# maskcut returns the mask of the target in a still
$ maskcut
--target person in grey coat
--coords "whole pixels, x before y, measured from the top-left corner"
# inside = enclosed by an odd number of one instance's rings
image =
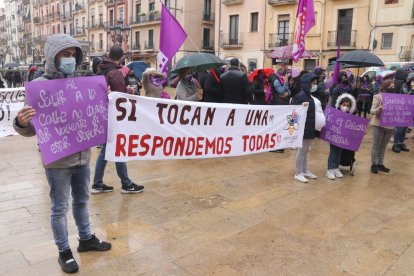
[[[51,224],[54,236],[54,239],[59,251],[59,256],[58,261],[63,271],[69,273],[73,273],[79,270],[79,266],[74,258],[69,245],[66,214],[68,210],[68,203],[70,194],[72,194],[72,206],[73,216],[78,229],[79,241],[78,252],[95,251],[105,251],[111,249],[111,244],[100,240],[94,235],[90,228],[88,208],[89,192],[90,170],[89,164],[91,153],[89,149],[76,153],[44,166],[47,179],[50,188],[51,210]],[[48,37],[44,49],[46,59],[46,71],[44,75],[32,81],[44,81],[52,79],[59,79],[71,77],[75,75],[76,66],[79,66],[83,60],[83,56],[80,44],[77,40],[70,36],[65,34],[56,34]],[[36,112],[35,108],[30,106],[25,106],[19,111],[17,116],[14,120],[14,128],[21,136],[30,137],[36,134],[35,129],[31,121]]]

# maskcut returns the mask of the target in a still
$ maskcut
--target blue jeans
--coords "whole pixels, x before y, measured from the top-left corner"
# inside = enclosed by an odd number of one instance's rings
[[[74,218],[78,229],[79,237],[82,240],[86,240],[91,239],[92,235],[90,227],[88,207],[89,193],[89,185],[90,173],[89,164],[63,169],[45,169],[47,179],[50,187],[51,211],[51,224],[55,242],[60,252],[70,249],[68,239],[67,220],[66,216],[68,209],[68,204],[71,189],[72,201],[72,209]]]
[[[330,170],[339,168],[340,160],[341,160],[341,156],[343,149],[334,145],[330,144],[330,151],[328,161],[328,169]]]
[[[395,127],[394,132],[394,145],[398,145],[399,146],[404,144],[405,137],[406,135],[407,127]]]
[[[99,187],[103,185],[103,181],[104,173],[107,162],[105,159],[105,154],[106,144],[103,144],[95,166],[94,184],[92,185]],[[121,180],[122,186],[124,188],[129,187],[132,185],[132,181],[130,180],[128,176],[127,167],[125,162],[115,162],[117,174]]]

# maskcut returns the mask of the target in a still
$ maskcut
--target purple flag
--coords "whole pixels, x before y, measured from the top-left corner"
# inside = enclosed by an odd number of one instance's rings
[[[25,85],[28,104],[36,110],[36,114],[32,121],[35,127],[40,149],[44,162],[46,165],[73,154],[107,142],[107,129],[108,103],[106,79],[102,76],[96,77],[59,79],[55,80],[32,82],[26,82]]]
[[[334,69],[333,74],[325,83],[325,87],[328,89],[332,87],[338,83],[338,81],[340,70],[340,64],[339,60],[340,56],[340,44],[338,40],[338,42],[336,56],[336,61]]]
[[[356,116],[331,107],[327,107],[325,111],[326,123],[325,127],[321,131],[319,138],[329,143],[342,148],[354,151],[358,151],[368,126],[369,120],[367,119]]]
[[[187,34],[179,23],[166,7],[163,3],[162,5],[161,19],[160,36],[160,41],[159,52],[157,57],[158,65],[158,71],[161,73],[168,73],[168,63],[180,48],[184,42],[187,37]]]
[[[314,4],[313,0],[299,0],[296,18],[296,28],[294,36],[294,41],[292,54],[292,58],[294,62],[298,62],[302,55],[305,50],[305,36],[308,31],[315,25],[315,21]]]
[[[414,108],[414,95],[401,94],[387,93],[382,93],[382,103],[383,109],[380,116],[380,122],[381,126],[402,127],[409,127],[413,126]]]

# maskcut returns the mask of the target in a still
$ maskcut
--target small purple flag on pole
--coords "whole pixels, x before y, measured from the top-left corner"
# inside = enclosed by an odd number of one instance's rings
[[[340,64],[339,60],[340,56],[340,44],[338,40],[338,42],[336,56],[336,61],[333,74],[330,79],[328,79],[325,83],[325,87],[328,89],[332,87],[338,83],[338,81],[340,70]]]
[[[157,58],[158,64],[158,68],[157,68],[160,73],[168,73],[168,63],[180,48],[184,42],[187,37],[186,33],[180,24],[173,15],[169,11],[163,3],[162,5],[161,18],[160,37],[160,41],[159,52]]]
[[[299,0],[296,18],[296,28],[294,36],[294,41],[292,54],[292,58],[294,62],[298,62],[302,55],[305,50],[305,36],[308,31],[315,25],[315,21],[314,4],[313,0]]]

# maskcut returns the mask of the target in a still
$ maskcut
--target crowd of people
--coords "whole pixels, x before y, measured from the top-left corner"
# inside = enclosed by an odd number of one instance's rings
[[[362,116],[372,115],[373,139],[371,172],[375,174],[380,171],[386,173],[391,170],[384,166],[384,157],[387,145],[392,135],[394,135],[393,151],[397,153],[409,151],[404,142],[408,128],[389,128],[379,125],[379,116],[382,110],[382,93],[414,93],[414,74],[398,70],[393,79],[383,80],[378,77],[373,81],[366,78],[355,78],[352,73],[344,71],[340,73],[335,86],[326,88],[326,71],[318,66],[312,72],[295,70],[284,64],[280,64],[275,71],[269,70],[258,70],[251,80],[237,58],[231,59],[230,65],[204,72],[192,72],[190,67],[182,69],[177,76],[170,80],[164,75],[149,67],[142,75],[142,80],[137,78],[132,70],[124,66],[122,48],[115,46],[110,49],[109,55],[93,59],[93,75],[104,75],[110,91],[114,91],[160,98],[169,98],[170,94],[164,90],[168,82],[176,88],[175,98],[179,100],[221,103],[264,105],[302,105],[308,107],[303,139],[303,146],[296,151],[296,169],[294,179],[304,183],[317,178],[308,168],[308,155],[311,144],[325,124],[324,109],[329,105],[341,111]],[[79,266],[73,256],[69,244],[66,215],[69,209],[68,204],[70,193],[73,199],[72,208],[79,236],[78,252],[95,251],[105,251],[111,249],[111,244],[98,239],[91,230],[88,211],[91,151],[88,149],[69,156],[45,166],[45,172],[50,189],[51,207],[51,224],[55,241],[59,251],[58,261],[63,271],[70,273],[78,271]],[[74,77],[78,66],[83,63],[83,54],[79,42],[71,36],[63,34],[55,34],[48,37],[44,48],[46,57],[45,70],[37,79],[33,74],[33,81],[41,81]],[[24,106],[14,120],[14,129],[23,136],[29,137],[35,135],[35,129],[31,121],[37,110],[30,106]],[[104,144],[101,150],[97,158],[92,188],[92,194],[111,192],[115,189],[105,184],[103,179],[106,165]],[[345,153],[353,155],[347,151],[334,145],[330,145],[326,177],[333,180],[344,176],[338,168]],[[118,162],[115,167],[121,183],[121,193],[134,194],[142,192],[144,187],[135,183],[129,178],[126,163]]]

